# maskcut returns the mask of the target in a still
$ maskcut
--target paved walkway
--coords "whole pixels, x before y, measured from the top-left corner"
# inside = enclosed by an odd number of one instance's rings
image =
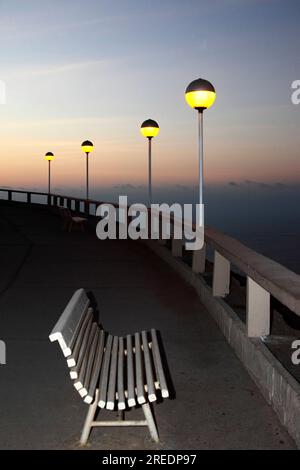
[[[7,343],[7,365],[0,367],[0,449],[35,449],[76,448],[87,407],[74,389],[58,345],[49,343],[48,335],[74,290],[82,286],[93,292],[99,307],[102,324],[115,335],[153,327],[161,331],[176,392],[176,398],[154,406],[161,440],[157,446],[150,441],[147,428],[112,429],[96,429],[91,432],[90,447],[96,449],[193,449],[237,449],[250,448],[278,449],[295,448],[294,444],[227,343],[191,287],[183,282],[180,277],[141,243],[129,241],[99,241],[92,230],[88,233],[74,232],[70,234],[62,232],[59,218],[46,209],[0,203],[0,338]],[[141,417],[141,410],[133,410],[131,416]]]

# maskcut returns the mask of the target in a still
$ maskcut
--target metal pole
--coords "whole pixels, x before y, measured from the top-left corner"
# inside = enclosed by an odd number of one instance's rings
[[[152,177],[151,152],[151,142],[152,138],[150,136],[148,139],[149,143],[148,148],[148,198],[149,208],[151,207],[152,201]]]
[[[198,113],[198,134],[199,142],[198,140],[199,150],[199,198],[200,210],[199,225],[203,225],[203,191],[204,180],[203,175],[203,153],[204,155],[203,148],[203,110],[199,110]]]
[[[89,198],[89,164],[88,160],[89,154],[90,153],[86,152],[86,200],[90,199]]]
[[[51,162],[49,159],[48,164],[48,193],[50,196],[51,188]]]

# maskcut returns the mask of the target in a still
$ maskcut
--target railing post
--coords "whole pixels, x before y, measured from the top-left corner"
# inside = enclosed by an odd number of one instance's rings
[[[193,251],[192,262],[192,269],[194,273],[204,273],[205,271],[206,251],[206,244],[204,243],[203,247],[199,250],[195,250]]]
[[[12,201],[12,191],[8,190],[8,201]]]
[[[166,245],[167,241],[167,238],[163,238],[164,235],[166,235],[165,231],[164,218],[162,213],[160,214],[159,215],[159,237],[158,241],[159,245],[163,245],[162,246]]]
[[[175,257],[182,257],[182,240],[180,239],[172,238],[172,255]]]
[[[48,194],[47,199],[47,205],[50,206],[51,204],[51,196],[52,195]]]
[[[85,214],[88,218],[89,214],[89,201],[86,200],[84,204],[85,206]]]
[[[80,212],[80,201],[79,200],[75,200],[75,212]]]
[[[67,198],[67,207],[70,211],[72,208],[72,200],[69,198]]]
[[[31,204],[31,193],[29,192],[27,192],[27,203],[30,204]]]
[[[213,296],[224,297],[229,294],[230,278],[230,263],[228,260],[215,250],[214,258],[213,277]]]
[[[247,318],[246,322],[247,328],[247,333],[249,337],[257,337],[269,335],[270,331],[270,293],[268,292],[248,276],[247,279]]]

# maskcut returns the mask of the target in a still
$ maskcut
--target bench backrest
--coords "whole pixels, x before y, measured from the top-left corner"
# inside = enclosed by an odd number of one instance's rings
[[[68,208],[62,207],[59,208],[60,214],[63,220],[67,221],[67,222],[72,220],[72,216],[71,212]]]
[[[156,331],[136,333],[125,337],[114,336],[105,332],[95,320],[89,299],[83,289],[78,289],[73,295],[49,336],[51,342],[58,341],[70,369],[70,377],[74,381],[73,385],[85,402],[90,404],[94,400],[97,386],[99,390],[99,404],[100,408],[114,409],[116,398],[119,402],[118,405],[119,409],[125,409],[125,389],[129,407],[135,406],[136,400],[140,405],[146,402],[145,388],[147,384],[148,401],[156,401],[156,388],[160,388],[162,397],[168,397],[169,393],[166,381],[159,348]]]
[[[65,357],[70,356],[77,336],[84,321],[84,319],[89,308],[90,302],[84,290],[85,289],[78,289],[73,295],[49,336],[50,342],[58,341]]]

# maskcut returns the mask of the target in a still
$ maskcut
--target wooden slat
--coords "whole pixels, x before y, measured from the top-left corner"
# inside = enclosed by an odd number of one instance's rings
[[[116,394],[116,380],[117,374],[118,352],[118,345],[119,339],[116,335],[113,339],[113,344],[112,351],[110,368],[109,381],[108,387],[107,402],[106,408],[110,410],[113,410],[115,406]]]
[[[102,366],[99,385],[99,403],[98,403],[100,408],[104,408],[106,404],[107,398],[107,390],[108,378],[110,361],[111,355],[112,341],[112,337],[113,336],[109,335],[106,343],[105,350],[103,368]]]
[[[127,394],[128,406],[133,408],[136,404],[135,394],[134,369],[133,357],[132,338],[129,334],[126,338],[127,356]]]
[[[145,396],[144,385],[143,361],[142,358],[141,341],[139,333],[135,333],[135,355],[136,377],[137,398],[138,404],[142,404],[146,402]]]
[[[120,337],[119,340],[118,361],[118,409],[123,411],[126,407],[125,403],[124,384],[124,363],[125,359],[124,352],[124,341],[122,337]]]
[[[162,397],[166,398],[169,397],[169,393],[162,364],[159,347],[158,343],[156,330],[152,329],[151,328],[152,348],[152,352],[156,370],[157,376],[159,383],[161,391]]]
[[[153,375],[151,358],[148,341],[147,339],[147,335],[146,331],[142,331],[142,341],[144,356],[145,366],[147,385],[148,400],[151,402],[155,401],[157,398],[155,392],[154,379]]]
[[[89,352],[87,365],[86,370],[84,377],[83,388],[86,392],[84,395],[85,396],[87,395],[92,377],[93,364],[94,364],[96,353],[98,343],[100,334],[100,330],[97,324],[96,325],[96,329],[92,344],[91,345]]]
[[[92,325],[89,337],[88,336],[87,344],[83,359],[80,368],[78,372],[78,378],[77,382],[80,387],[79,394],[83,397],[87,395],[87,387],[85,387],[85,379],[90,362],[90,369],[92,368],[92,364],[94,359],[94,350],[96,345],[97,339],[97,334],[98,327],[96,321]]]
[[[91,374],[91,378],[89,387],[88,392],[84,400],[85,403],[91,404],[93,401],[96,390],[97,383],[99,382],[99,376],[101,368],[103,358],[104,354],[105,334],[105,333],[102,329],[99,334],[98,342],[95,356],[95,360],[93,366]]]
[[[78,355],[78,357],[76,360],[76,365],[72,370],[72,371],[76,371],[78,375],[79,375],[81,368],[83,360],[84,360],[87,348],[90,343],[92,329],[92,325],[96,324],[94,322],[93,324],[91,320],[88,324],[83,337],[80,347]],[[78,379],[74,384],[75,387],[78,391],[81,387],[81,382],[78,382]]]
[[[85,332],[87,327],[92,321],[92,309],[88,309],[81,326],[80,330],[77,335],[75,343],[70,355],[67,359],[68,368],[69,367],[75,367],[76,365],[80,349]]]
[[[89,304],[89,300],[85,293],[84,289],[78,289],[73,295],[53,329],[49,336],[50,342],[58,341],[65,357],[68,357],[71,353],[70,345],[72,341],[73,336],[76,332],[76,328],[81,319],[84,315]]]

